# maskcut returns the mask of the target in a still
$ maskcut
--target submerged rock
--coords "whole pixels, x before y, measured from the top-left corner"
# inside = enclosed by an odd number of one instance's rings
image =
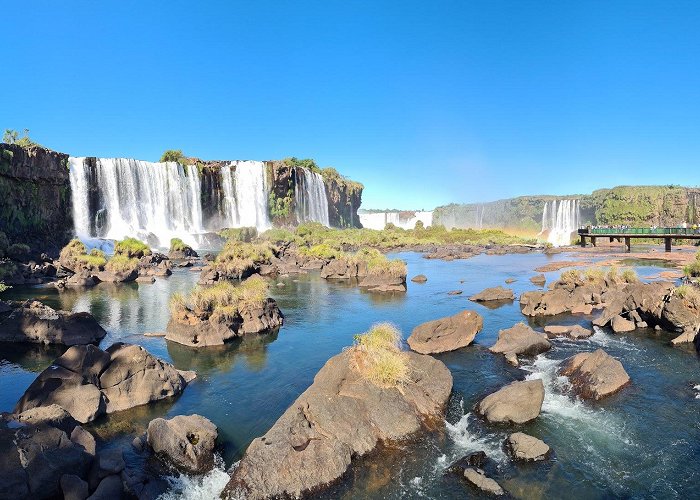
[[[544,286],[546,282],[546,278],[544,274],[539,274],[529,279],[535,285],[540,287]]]
[[[179,415],[167,420],[159,418],[153,420],[148,424],[147,442],[156,454],[164,457],[178,468],[190,473],[199,474],[205,473],[213,467],[215,442],[218,436],[217,427],[210,421],[204,417],[195,414],[193,415]]]
[[[547,340],[546,336],[538,333],[523,323],[518,323],[511,328],[502,330],[499,333],[498,340],[489,350],[494,353],[500,353],[504,354],[508,363],[518,366],[518,355],[534,356],[550,349],[552,344]]]
[[[543,328],[549,338],[554,338],[564,336],[573,339],[578,339],[587,338],[593,335],[594,332],[579,325],[548,325]]]
[[[539,416],[544,398],[544,386],[541,378],[536,380],[518,381],[512,383],[489,395],[478,404],[477,411],[491,423],[510,423],[521,424],[532,420]]]
[[[407,340],[408,344],[412,350],[422,354],[427,354],[451,351],[467,346],[472,343],[476,335],[483,327],[483,319],[477,312],[464,310],[454,315],[423,323],[415,328]]]
[[[120,343],[116,343],[104,351],[92,345],[71,347],[38,376],[25,392],[15,407],[16,413],[56,404],[68,411],[78,422],[87,423],[105,413],[119,411],[180,394],[188,382],[195,377],[194,372],[180,372],[171,365],[151,355],[140,346]]]
[[[480,469],[471,467],[464,470],[464,476],[468,483],[482,491],[497,496],[501,496],[505,493],[501,486],[494,480],[485,475],[484,471]]]
[[[565,361],[560,373],[569,377],[570,381],[575,392],[584,398],[597,400],[614,393],[630,383],[630,378],[619,361],[609,355],[602,348],[592,352],[580,353]]]
[[[517,432],[510,435],[506,442],[506,446],[514,459],[529,461],[540,461],[546,458],[550,451],[550,447],[545,443],[539,439],[521,432]]]
[[[504,287],[498,286],[492,288],[488,288],[477,294],[473,295],[469,298],[471,301],[478,302],[497,301],[501,301],[514,300],[514,294],[512,290]]]
[[[30,300],[23,302],[0,302],[0,342],[21,342],[45,344],[56,344],[68,346],[97,343],[106,335],[106,331],[102,328],[92,315],[85,312],[73,313],[54,309],[36,300]]]
[[[305,493],[316,491],[341,477],[353,460],[373,450],[380,442],[398,440],[417,432],[424,426],[443,422],[445,407],[452,388],[452,377],[445,364],[431,357],[410,352],[405,353],[408,366],[408,379],[398,387],[385,387],[376,385],[364,377],[356,367],[356,351],[348,350],[331,358],[317,374],[312,384],[277,421],[263,437],[253,440],[236,469],[224,493],[224,497],[233,498],[240,494],[250,499],[277,497],[297,497]]]

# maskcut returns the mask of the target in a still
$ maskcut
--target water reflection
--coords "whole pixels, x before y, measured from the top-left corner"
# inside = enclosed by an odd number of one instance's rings
[[[267,334],[247,335],[241,339],[236,339],[222,346],[212,346],[204,348],[194,348],[166,340],[168,353],[175,367],[181,370],[194,370],[198,376],[207,376],[215,372],[223,373],[231,371],[239,360],[244,360],[248,369],[254,372],[260,371],[265,368],[267,360],[267,345],[278,338],[278,330]]]

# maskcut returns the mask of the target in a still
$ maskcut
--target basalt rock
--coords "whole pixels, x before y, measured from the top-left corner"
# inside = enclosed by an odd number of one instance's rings
[[[216,426],[206,418],[196,414],[187,416],[179,415],[167,420],[159,418],[153,420],[148,424],[147,439],[148,443],[155,453],[185,472],[197,474],[205,473],[213,467],[215,442],[218,434]]]
[[[91,314],[85,312],[73,313],[54,309],[36,300],[29,300],[24,302],[0,302],[0,342],[22,342],[46,344],[55,344],[71,346],[83,344],[96,343],[106,335],[106,331],[101,327]]]
[[[421,274],[415,276],[410,280],[413,282],[419,283],[423,283],[427,282],[427,278],[425,275]]]
[[[486,476],[483,470],[476,468],[466,468],[463,475],[469,484],[481,491],[496,496],[503,496],[505,493],[501,486],[493,479]]]
[[[539,439],[521,432],[517,432],[510,435],[506,442],[506,446],[512,457],[518,460],[531,461],[540,461],[546,459],[550,451],[550,447],[545,443]]]
[[[80,423],[90,422],[101,415],[134,407],[181,394],[188,382],[195,377],[194,372],[181,372],[169,364],[152,356],[140,346],[120,343],[116,343],[104,351],[92,345],[71,347],[49,367],[41,373],[29,387],[15,407],[15,413],[56,404],[69,412]]]
[[[494,353],[501,353],[505,355],[507,361],[517,367],[518,363],[517,355],[533,356],[551,349],[551,343],[547,340],[546,336],[538,333],[523,323],[519,323],[508,329],[500,330],[497,342],[488,350]]]
[[[380,274],[369,274],[360,280],[359,286],[371,292],[406,292],[406,275],[397,276],[386,273],[382,273]]]
[[[630,383],[630,379],[620,362],[609,355],[601,349],[592,352],[580,353],[566,360],[559,373],[568,376],[575,392],[584,398],[598,400],[618,391]]]
[[[415,328],[407,340],[408,344],[412,350],[422,354],[427,354],[451,351],[467,346],[472,343],[476,335],[483,327],[483,319],[477,312],[465,310],[451,316],[423,323]]]
[[[167,326],[166,339],[175,342],[192,347],[203,347],[221,345],[230,340],[244,335],[271,332],[282,326],[284,321],[284,316],[273,299],[267,298],[263,304],[258,306],[245,306],[231,314],[208,313],[199,315],[191,311],[184,311],[172,316]]]
[[[544,398],[544,386],[541,378],[536,380],[518,381],[512,383],[489,395],[478,404],[477,411],[491,423],[502,423],[521,424],[532,420],[539,416]]]
[[[409,367],[408,380],[399,387],[382,387],[369,382],[356,368],[356,351],[349,350],[331,358],[315,377],[314,382],[292,405],[263,437],[253,440],[233,474],[223,496],[231,499],[241,494],[250,499],[277,497],[295,497],[318,490],[341,477],[354,459],[361,457],[375,448],[379,443],[403,439],[417,432],[426,426],[440,425],[443,421],[445,407],[451,391],[452,377],[445,365],[434,358],[409,352],[405,353]]]
[[[554,338],[562,336],[577,340],[578,339],[587,338],[593,335],[593,331],[585,328],[579,325],[569,325],[565,326],[553,325],[546,325],[544,330],[548,338]]]
[[[477,294],[473,295],[469,298],[471,301],[478,302],[497,301],[501,301],[514,300],[514,294],[512,290],[504,287],[498,286],[499,287],[488,288]]]

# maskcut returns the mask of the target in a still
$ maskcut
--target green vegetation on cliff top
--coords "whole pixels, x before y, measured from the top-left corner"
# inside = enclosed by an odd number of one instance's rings
[[[11,129],[6,129],[3,135],[2,142],[9,144],[15,144],[20,146],[24,148],[35,147],[43,147],[29,137],[29,129],[24,129],[22,138],[19,136],[19,132],[15,130]]]
[[[171,149],[165,151],[160,158],[159,162],[176,162],[184,165],[187,163],[187,159],[181,150],[177,150]]]
[[[321,168],[317,164],[313,159],[299,159],[295,157],[288,157],[283,160],[288,166],[293,167],[305,168],[313,172],[320,173],[326,183],[330,183],[334,182],[341,186],[345,186],[349,192],[359,191],[364,188],[363,184],[351,180],[346,177],[341,175],[335,168],[331,167]]]

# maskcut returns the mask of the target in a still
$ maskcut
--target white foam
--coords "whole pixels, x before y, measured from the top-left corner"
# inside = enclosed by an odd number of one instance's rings
[[[445,423],[449,435],[457,448],[451,460],[454,460],[468,452],[484,451],[490,459],[500,462],[504,462],[508,459],[501,446],[504,436],[497,434],[493,434],[489,435],[481,434],[476,430],[470,424],[476,417],[470,413],[465,413],[456,424]],[[448,457],[443,455],[438,461],[444,463]]]
[[[184,474],[168,477],[167,480],[170,485],[170,490],[161,495],[158,500],[211,500],[220,498],[221,493],[230,479],[229,475],[225,470],[222,458],[217,457],[215,467],[211,471],[204,475],[198,476],[192,476]]]

